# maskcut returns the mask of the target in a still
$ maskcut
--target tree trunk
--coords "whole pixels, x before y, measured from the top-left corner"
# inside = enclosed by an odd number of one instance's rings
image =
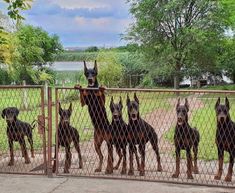
[[[179,89],[180,79],[180,65],[178,64],[176,64],[176,70],[174,74],[174,89]]]

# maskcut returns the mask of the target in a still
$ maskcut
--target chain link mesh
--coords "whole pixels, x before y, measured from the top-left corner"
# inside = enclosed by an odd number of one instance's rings
[[[71,163],[68,168],[69,175],[78,176],[85,176],[110,178],[133,179],[155,181],[167,181],[181,183],[186,183],[229,186],[234,186],[234,177],[230,183],[226,176],[229,170],[229,156],[228,149],[230,149],[235,157],[235,129],[234,125],[225,124],[223,129],[227,130],[226,135],[222,134],[217,138],[221,138],[220,142],[226,151],[224,151],[223,168],[221,180],[216,180],[215,176],[218,172],[219,167],[218,162],[218,149],[216,143],[216,139],[218,114],[215,107],[218,97],[221,97],[221,105],[225,105],[223,98],[228,97],[230,108],[226,113],[229,113],[231,120],[235,120],[235,104],[234,92],[200,91],[149,90],[113,89],[100,90],[82,89],[78,90],[63,88],[56,88],[57,102],[56,100],[57,107],[56,114],[58,127],[61,120],[59,113],[59,101],[63,110],[69,109],[70,104],[72,104],[72,110],[69,125],[78,131],[79,135],[79,144],[83,165],[81,166],[79,155],[72,141],[68,145],[71,150]],[[64,175],[67,157],[63,146],[58,150],[57,163],[57,174]],[[57,136],[60,136],[64,140],[74,133],[59,135],[57,126]],[[180,160],[179,167],[177,170],[177,157],[178,153],[177,148],[180,149]],[[114,121],[116,116],[117,121],[121,116],[124,123],[118,123]],[[130,163],[130,159],[133,159],[133,171]],[[103,157],[99,156],[99,147]],[[195,152],[197,155],[197,164],[195,160]],[[156,154],[159,150],[160,158]],[[129,95],[130,101],[126,100]],[[82,108],[81,101],[84,106]]]
[[[0,114],[1,112],[0,124],[0,173],[9,173],[32,174],[44,174],[46,171],[46,149],[46,141],[44,129],[44,125],[38,125],[43,123],[42,122],[44,116],[44,104],[43,100],[44,96],[44,92],[43,88],[35,87],[0,87]],[[38,124],[39,115],[41,115],[41,120],[39,124]]]

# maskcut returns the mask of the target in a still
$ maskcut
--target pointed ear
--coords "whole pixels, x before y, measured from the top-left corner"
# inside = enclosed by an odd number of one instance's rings
[[[15,116],[17,117],[19,114],[19,109],[17,108],[15,108]]]
[[[1,115],[3,119],[5,118],[6,114],[6,109],[3,109],[2,114]]]
[[[98,71],[97,62],[95,59],[94,68],[94,69],[98,75]]]
[[[72,110],[72,104],[71,102],[68,110],[70,111],[71,114]]]
[[[139,100],[135,92],[134,94],[134,99],[139,105]]]
[[[189,99],[185,98],[185,106],[187,110],[188,112],[189,110],[189,105],[188,100]]]
[[[228,108],[226,109],[230,109],[230,106],[228,98],[226,96],[225,101],[225,106]]]
[[[122,108],[123,108],[122,99],[121,95],[120,98],[119,104],[121,107]]]
[[[220,98],[219,96],[215,105],[215,109],[217,109],[217,108],[220,104]]]
[[[180,98],[178,98],[178,103],[177,101],[176,109],[179,108],[180,104]]]
[[[88,69],[87,70],[86,61],[84,61],[84,73],[86,73]]]
[[[128,106],[130,102],[130,98],[128,94],[127,93],[127,98],[126,103]]]

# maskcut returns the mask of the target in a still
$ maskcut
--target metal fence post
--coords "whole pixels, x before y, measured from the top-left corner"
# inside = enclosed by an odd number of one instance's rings
[[[47,116],[48,120],[48,162],[47,166],[48,164],[48,169],[47,171],[48,177],[52,177],[53,176],[52,173],[52,90],[50,86],[48,89],[48,118]]]

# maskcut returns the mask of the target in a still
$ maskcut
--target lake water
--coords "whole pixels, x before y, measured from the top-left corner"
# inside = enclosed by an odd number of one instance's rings
[[[54,62],[51,67],[52,67],[53,70],[58,71],[79,71],[83,70],[83,62]]]

